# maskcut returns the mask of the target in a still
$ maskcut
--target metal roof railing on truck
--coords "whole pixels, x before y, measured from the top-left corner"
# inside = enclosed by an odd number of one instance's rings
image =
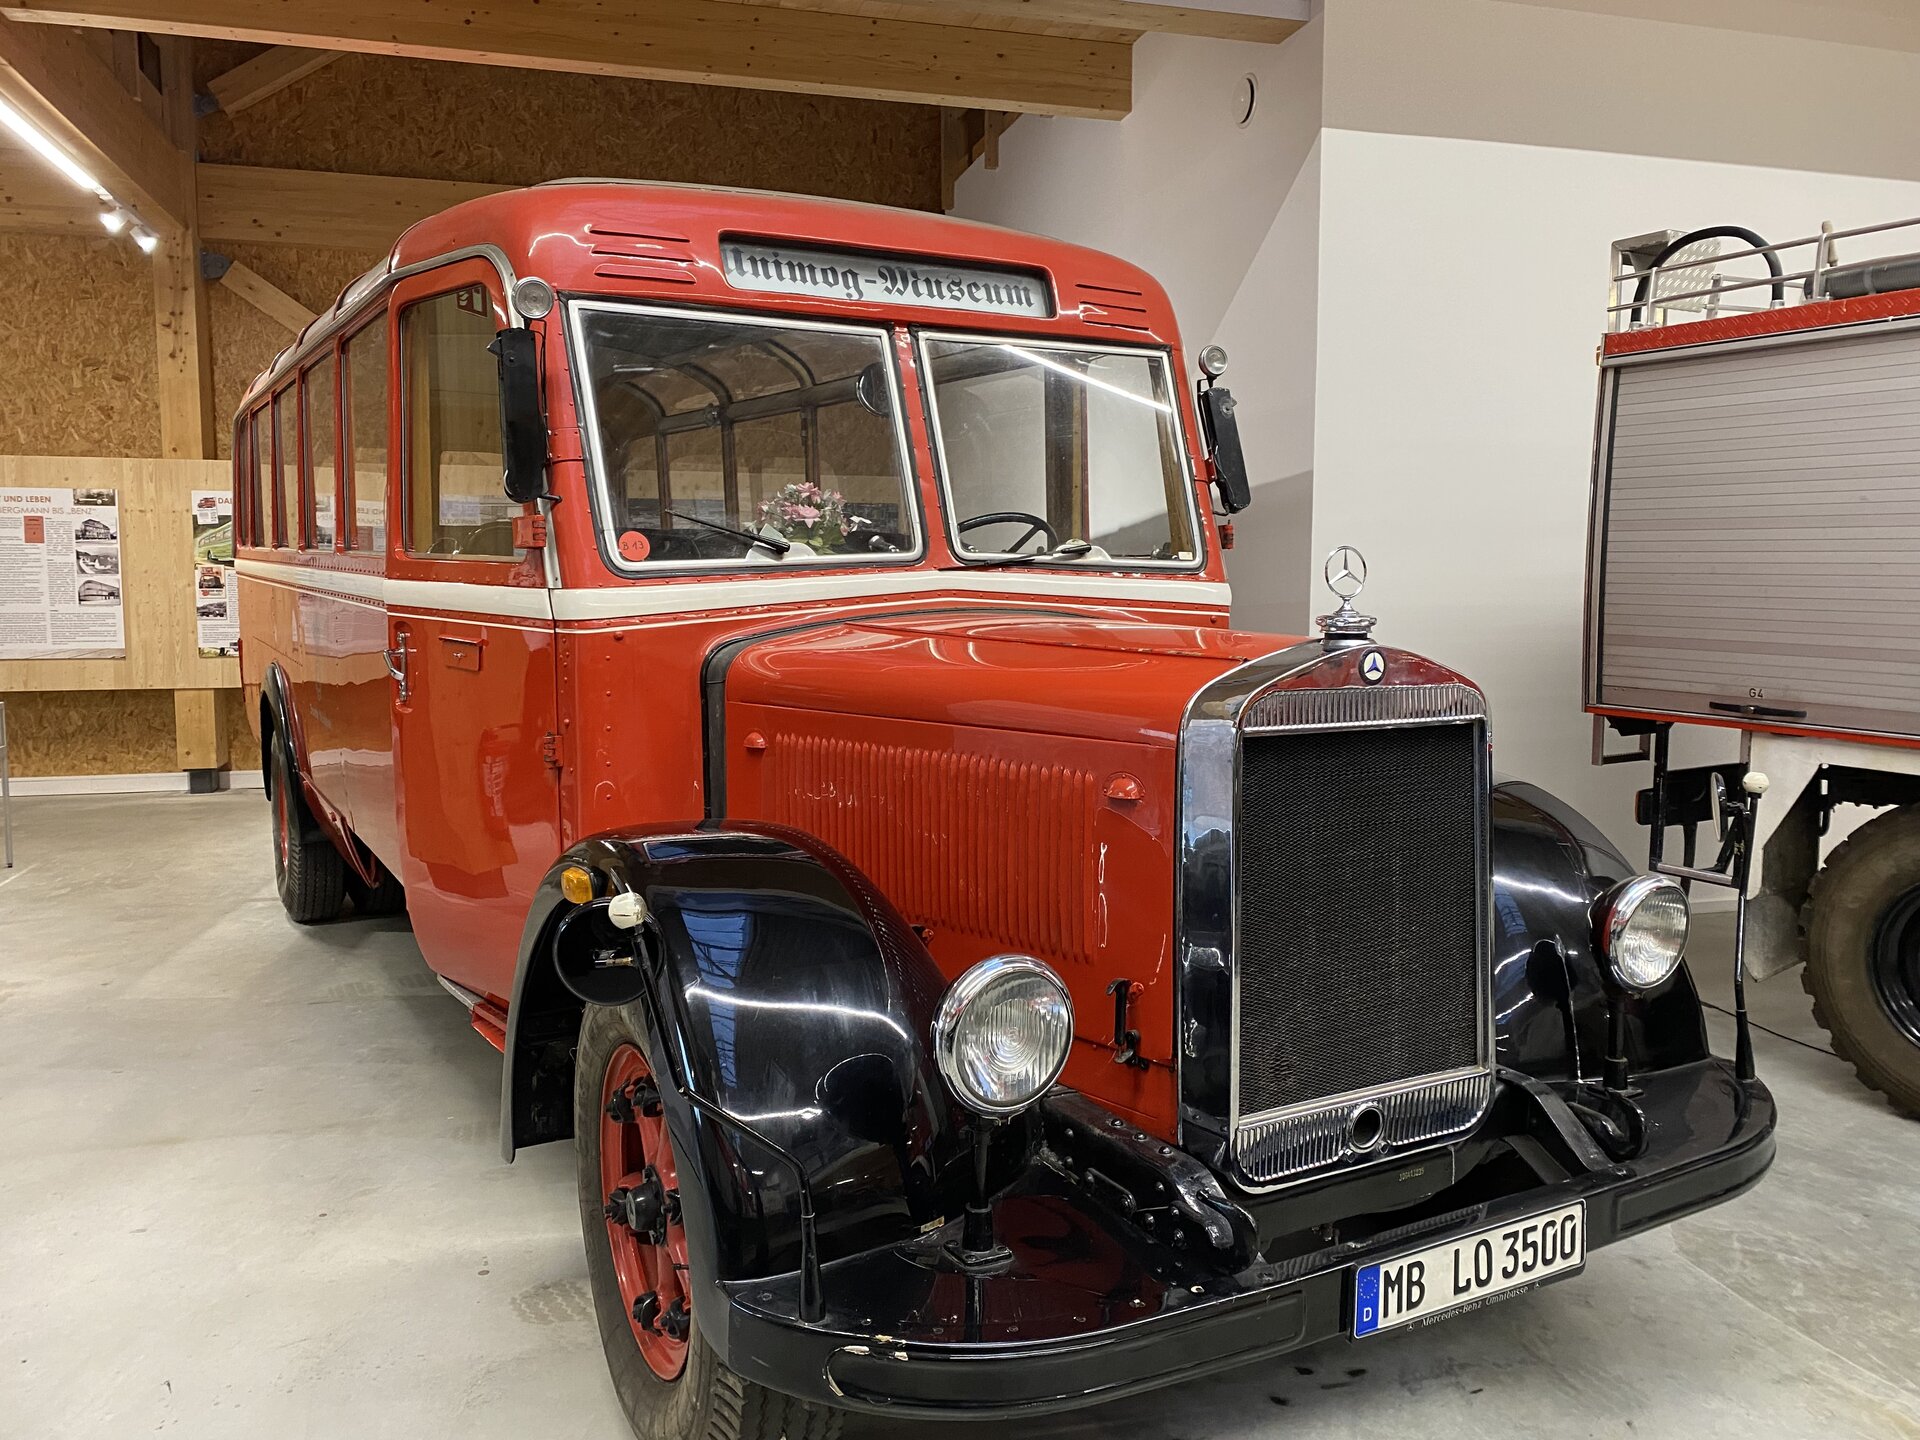
[[[1909,253],[1844,264],[1838,262],[1836,248],[1840,241],[1920,227],[1920,217],[1841,230],[1824,221],[1816,235],[1770,244],[1752,231],[1738,226],[1714,226],[1690,232],[1659,231],[1614,242],[1607,331],[1639,330],[1828,299],[1848,298],[1920,287],[1920,253]],[[1727,278],[1717,271],[1720,265],[1754,258],[1766,262],[1768,274]],[[1767,305],[1730,304],[1728,298],[1758,289],[1769,290]],[[1781,261],[1785,253],[1811,249],[1805,268],[1789,271]],[[1748,248],[1722,252],[1719,244],[1726,239],[1747,240]]]

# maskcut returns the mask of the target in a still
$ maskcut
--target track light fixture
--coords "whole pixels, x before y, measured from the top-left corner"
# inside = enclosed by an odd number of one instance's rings
[[[113,196],[99,180],[28,116],[7,99],[0,97],[0,125],[75,186],[93,196],[103,207],[99,218],[104,229],[111,235],[118,235],[131,228],[134,241],[145,255],[152,255],[160,245],[158,235],[139,221],[137,216]]]

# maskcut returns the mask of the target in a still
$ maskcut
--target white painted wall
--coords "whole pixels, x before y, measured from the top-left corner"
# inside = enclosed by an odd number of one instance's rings
[[[1320,24],[1315,20],[1278,47],[1149,34],[1135,46],[1134,109],[1122,122],[1025,117],[1002,137],[999,169],[974,168],[958,183],[956,214],[1055,236],[1120,255],[1153,273],[1169,291],[1189,358],[1207,343],[1223,342],[1233,356],[1228,381],[1238,402],[1255,492],[1255,506],[1236,523],[1237,549],[1228,556],[1239,624],[1295,634],[1307,625],[1318,206],[1317,138],[1320,124]],[[1241,80],[1253,74],[1259,95],[1252,121],[1242,128],[1234,104]]]
[[[1381,636],[1457,666],[1486,687],[1493,702],[1499,768],[1543,783],[1581,806],[1635,854],[1645,843],[1630,821],[1631,791],[1647,781],[1644,766],[1593,769],[1587,762],[1591,725],[1580,709],[1581,616],[1598,338],[1609,240],[1647,230],[1734,221],[1780,238],[1809,233],[1823,216],[1845,226],[1920,212],[1920,184],[1479,141],[1328,131],[1324,141],[1323,222],[1342,241],[1322,256],[1313,552],[1346,540],[1362,546],[1372,567],[1366,609],[1382,618]],[[1379,223],[1382,196],[1392,197],[1390,223]],[[1449,263],[1461,271],[1454,284],[1437,281]]]
[[[1535,0],[1329,0],[1326,28],[1312,552],[1356,542],[1373,565],[1366,599],[1384,637],[1458,666],[1492,697],[1499,768],[1546,785],[1588,811],[1633,857],[1644,853],[1645,834],[1631,823],[1631,793],[1646,782],[1645,766],[1590,767],[1591,722],[1580,710],[1581,615],[1596,369],[1610,241],[1654,229],[1740,222],[1778,240],[1811,234],[1825,218],[1843,227],[1920,214],[1920,54],[1595,12],[1640,9],[1640,0],[1586,0],[1575,10]],[[1731,758],[1727,732],[1687,730],[1678,758]],[[1669,0],[1662,14],[1718,13],[1721,0]]]
[[[1228,346],[1246,446],[1261,487],[1230,561],[1240,624],[1297,633],[1319,605],[1318,555],[1342,540],[1363,546],[1374,570],[1365,598],[1386,640],[1424,651],[1478,679],[1493,699],[1500,768],[1547,785],[1587,810],[1633,855],[1645,847],[1629,808],[1645,767],[1591,768],[1579,690],[1580,623],[1592,418],[1609,242],[1648,230],[1732,221],[1778,238],[1920,213],[1920,5],[1848,0],[1326,0],[1324,12],[1285,45],[1263,48],[1152,36],[1137,47],[1136,109],[1125,122],[1023,120],[1005,139],[1001,170],[961,181],[960,213],[1089,243],[1141,263],[1169,286],[1190,352],[1214,338]],[[1262,78],[1261,110],[1245,132],[1222,116],[1221,94],[1247,70]]]

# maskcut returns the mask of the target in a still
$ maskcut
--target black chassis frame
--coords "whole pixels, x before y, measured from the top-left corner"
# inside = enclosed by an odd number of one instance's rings
[[[1496,1053],[1495,1101],[1470,1135],[1427,1151],[1253,1195],[1080,1095],[1062,1089],[992,1136],[989,1179],[997,1235],[1010,1254],[998,1267],[965,1267],[951,1255],[971,1186],[972,1118],[953,1101],[934,1069],[927,1036],[946,983],[912,929],[851,864],[809,836],[771,826],[715,820],[595,836],[556,861],[529,912],[509,1015],[503,1090],[502,1150],[571,1137],[574,1047],[586,996],[638,1007],[686,1188],[705,1202],[685,1204],[696,1325],[729,1367],[750,1380],[822,1404],[877,1413],[980,1419],[1086,1405],[1348,1335],[1355,1266],[1582,1199],[1590,1251],[1738,1194],[1758,1180],[1773,1158],[1774,1105],[1766,1088],[1708,1052],[1700,1003],[1685,970],[1651,998],[1610,996],[1591,942],[1593,902],[1632,868],[1590,824],[1542,790],[1505,780],[1493,790]],[[1598,1086],[1613,1007],[1621,1007],[1632,1081],[1623,1093]],[[607,924],[605,898],[624,890],[644,897],[650,918],[634,933]],[[559,895],[559,871],[570,864],[593,874],[596,900],[576,908]]]

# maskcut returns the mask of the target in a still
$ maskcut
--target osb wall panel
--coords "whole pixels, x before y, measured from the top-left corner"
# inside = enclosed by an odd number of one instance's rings
[[[177,768],[174,704],[171,691],[0,692],[7,709],[12,772],[18,776],[167,773]],[[220,691],[220,704],[230,743],[230,766],[235,771],[260,769],[261,747],[248,724],[245,692],[237,688]]]
[[[351,53],[234,117],[215,114],[201,122],[201,159],[211,162],[514,184],[571,176],[642,178],[784,190],[926,209],[939,207],[939,113],[936,108],[847,98],[585,76]],[[207,43],[196,48],[198,84],[258,52],[256,47]]]
[[[176,769],[173,695],[167,691],[98,691],[8,692],[0,695],[6,704],[11,769],[16,776],[118,774],[168,772]]]
[[[201,122],[200,157],[211,162],[514,184],[572,175],[605,175],[786,190],[925,209],[939,207],[939,115],[930,107],[348,55],[234,118],[215,113]],[[122,240],[0,233],[0,270],[11,300],[0,318],[0,455],[150,456],[158,451],[151,272],[143,256]],[[171,694],[165,692],[21,690],[11,694],[16,766],[21,774],[165,772],[176,765]],[[219,456],[229,455],[229,421],[248,382],[291,339],[289,332],[216,284],[209,297]],[[345,283],[380,257],[370,252],[231,244],[220,248],[317,312],[328,307]],[[195,46],[196,87],[259,51],[256,46],[200,41]],[[223,695],[235,768],[259,765],[238,690]]]
[[[5,280],[6,304],[0,308],[0,454],[134,456],[158,454],[160,439],[155,394],[156,352],[151,264],[130,243],[113,241],[103,233],[98,239],[35,234],[0,233],[0,276]]]
[[[222,285],[211,286],[209,298],[213,344],[215,412],[219,418],[218,453],[222,458],[231,455],[231,420],[249,383],[293,337],[292,332]],[[316,313],[328,309],[348,282],[382,258],[378,252],[222,243],[220,253],[248,267]]]
[[[221,692],[220,706],[229,739],[231,767],[236,770],[260,769],[262,757],[258,740],[249,725],[246,693],[238,688]]]

